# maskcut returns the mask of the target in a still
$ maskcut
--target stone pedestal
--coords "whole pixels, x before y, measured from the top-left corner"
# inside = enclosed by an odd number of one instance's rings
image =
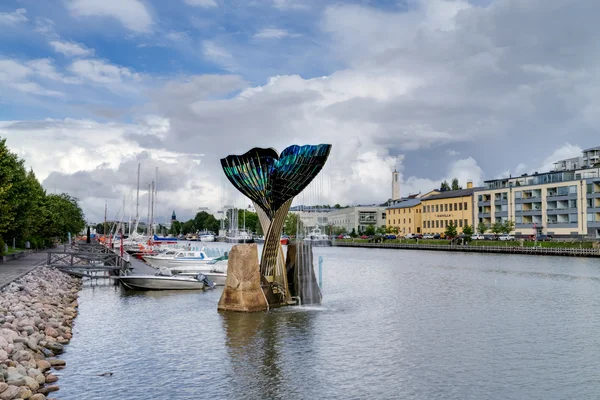
[[[269,309],[267,299],[261,287],[261,278],[258,260],[258,250],[256,244],[242,244],[233,246],[228,257],[228,265],[227,278],[223,292],[218,305],[218,310],[225,311],[254,312],[261,311],[265,311]]]

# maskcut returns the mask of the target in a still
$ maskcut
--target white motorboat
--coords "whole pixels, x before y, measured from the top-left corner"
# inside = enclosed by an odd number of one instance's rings
[[[199,240],[202,242],[213,242],[215,241],[215,237],[214,234],[208,233],[201,233],[199,237]]]
[[[168,268],[163,267],[158,271],[156,275],[131,275],[116,277],[122,284],[128,288],[136,290],[205,290],[214,288],[214,284],[201,274],[194,276],[173,276]]]
[[[218,257],[209,257],[204,250],[195,251],[185,250],[170,250],[156,255],[149,255],[143,256],[143,259],[151,266],[155,268],[166,267],[170,268],[185,265],[193,265],[204,264]]]
[[[227,276],[228,256],[224,256],[218,258],[203,265],[193,266],[184,266],[171,268],[172,273],[185,276],[195,276],[199,274],[202,274],[216,285],[224,286],[225,284]]]
[[[317,225],[311,231],[304,239],[305,242],[310,242],[314,246],[330,246],[331,242],[330,238],[320,230],[319,226]]]
[[[234,231],[227,235],[226,239],[228,243],[253,243],[254,241],[253,237],[245,231],[241,230],[242,231]]]

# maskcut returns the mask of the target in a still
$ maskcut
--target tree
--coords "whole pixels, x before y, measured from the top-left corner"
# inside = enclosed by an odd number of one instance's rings
[[[491,230],[493,234],[497,235],[503,232],[504,228],[504,224],[502,222],[498,221],[493,224],[492,223]]]
[[[347,233],[347,231],[345,227],[334,226],[332,231],[334,235],[338,236]]]
[[[182,233],[182,223],[176,220],[172,222],[169,232],[172,235],[176,236]]]
[[[394,226],[387,226],[386,229],[386,233],[391,234],[398,234],[398,227]]]
[[[386,228],[384,227],[377,227],[376,230],[375,229],[377,235],[385,235],[386,233]]]
[[[338,209],[342,208],[341,207],[341,205],[339,204],[335,204],[333,207],[333,208]]]
[[[189,220],[185,222],[184,222],[181,227],[181,233],[185,235],[191,233],[195,233],[196,231],[195,224],[194,220]]]
[[[357,237],[357,234],[355,228],[352,228],[352,230],[350,234],[351,237],[353,238]]]
[[[457,236],[457,229],[453,222],[451,221],[450,221],[444,233],[445,233],[446,238],[452,238]]]
[[[440,187],[440,191],[446,191],[451,190],[451,189],[447,181],[445,180],[441,183]]]
[[[471,225],[467,225],[463,227],[462,233],[470,237],[474,232],[473,226]]]
[[[477,227],[477,232],[481,234],[483,234],[488,230],[488,226],[483,222],[480,222]]]
[[[304,230],[304,226],[301,220],[297,214],[293,213],[288,213],[284,225],[284,233],[290,236],[294,236],[298,234],[303,234]]]
[[[511,220],[507,220],[503,223],[502,232],[502,233],[507,234],[507,235],[514,230],[515,223]]]
[[[452,190],[461,190],[462,188],[459,184],[459,182],[457,178],[453,178],[452,180],[451,187]]]
[[[369,225],[365,228],[364,233],[364,234],[368,236],[372,236],[376,234],[375,233],[376,230],[374,225]]]

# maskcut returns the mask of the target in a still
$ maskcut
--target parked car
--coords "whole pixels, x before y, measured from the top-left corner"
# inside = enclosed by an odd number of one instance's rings
[[[441,235],[438,233],[437,233],[433,235],[433,239],[441,239]]]
[[[392,234],[387,234],[386,236],[385,234],[385,239],[396,239],[397,237],[396,235]]]
[[[348,235],[343,235],[343,239],[351,239],[352,237]]]
[[[344,239],[344,235],[343,234],[339,234],[341,235],[337,236],[337,239]]]
[[[423,235],[418,233],[419,234],[414,234],[413,238],[416,239],[423,239]]]
[[[497,240],[497,239],[496,235],[492,234],[484,234],[484,240]]]
[[[424,236],[423,234],[423,239],[433,239],[434,237],[434,235],[432,234],[425,234]]]
[[[359,238],[364,239],[369,239],[369,236],[365,235],[363,235]]]
[[[548,241],[552,240],[552,236],[548,235],[540,234],[542,235],[537,235],[537,241]],[[535,241],[535,238],[534,239]]]
[[[497,238],[501,241],[506,241],[515,240],[515,237],[511,235],[508,235],[504,234],[506,235],[502,235]]]
[[[471,236],[471,240],[484,240],[485,238],[483,234],[474,234]]]
[[[415,234],[411,233],[409,233],[405,235],[404,238],[407,239],[413,239],[415,238]]]

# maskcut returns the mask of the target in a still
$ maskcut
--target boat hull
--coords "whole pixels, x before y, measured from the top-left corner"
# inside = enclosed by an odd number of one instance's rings
[[[212,259],[203,259],[205,260],[197,259],[181,259],[183,260],[175,259],[170,259],[156,258],[152,256],[146,256],[142,258],[151,266],[155,268],[165,267],[169,268],[185,266],[189,266],[202,265],[207,264]]]
[[[206,277],[216,285],[220,286],[224,286],[226,282],[227,277],[227,273],[209,272],[205,272],[207,273],[203,273]]]
[[[119,277],[119,281],[128,288],[136,290],[206,290],[205,283],[197,280],[194,278],[172,277],[154,276],[139,276],[132,275],[128,276]]]
[[[254,243],[254,239],[250,238],[246,239],[247,238],[227,238],[227,243],[234,243],[238,244],[247,243]]]
[[[314,247],[326,247],[331,246],[331,240],[305,240],[305,243],[309,243]]]

